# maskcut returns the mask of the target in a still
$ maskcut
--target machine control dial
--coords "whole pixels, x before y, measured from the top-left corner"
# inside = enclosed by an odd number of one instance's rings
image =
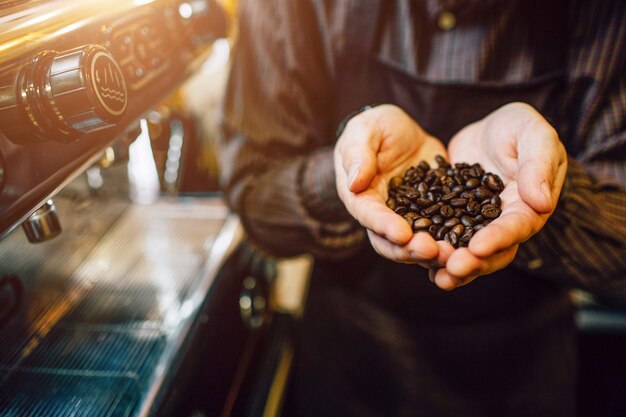
[[[25,143],[44,140],[73,141],[83,134],[113,126],[121,119],[126,110],[128,99],[128,92],[123,74],[115,60],[105,48],[94,45],[89,45],[63,52],[47,51],[40,53],[19,71],[13,80],[0,86],[0,129],[12,140],[19,143]]]
[[[113,125],[120,120],[126,109],[128,97],[125,81],[122,73],[118,65],[109,52],[101,47],[93,45],[60,54],[53,58],[47,75],[46,86],[46,95],[57,120],[73,130],[85,133]]]

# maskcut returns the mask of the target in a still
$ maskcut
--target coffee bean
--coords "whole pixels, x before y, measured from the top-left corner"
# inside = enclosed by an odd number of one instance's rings
[[[393,177],[392,177],[389,183],[389,188],[394,189],[399,187],[403,182],[403,178],[399,176],[395,176]]]
[[[474,195],[477,201],[482,201],[493,196],[493,193],[488,189],[482,186],[477,188],[474,191]]]
[[[439,206],[435,204],[432,205],[422,210],[424,216],[430,217],[431,216],[435,213],[440,210]]]
[[[405,219],[409,218],[414,221],[415,220],[420,217],[415,213],[410,211],[403,216]]]
[[[446,241],[456,248],[458,247],[458,237],[455,233],[449,232],[445,234],[444,239]]]
[[[452,217],[454,214],[454,210],[453,208],[449,206],[444,204],[445,205],[441,206],[440,211],[441,215],[446,218]]]
[[[478,187],[480,185],[480,181],[478,179],[474,178],[469,178],[465,183],[465,187],[469,189],[473,189]]]
[[[444,227],[440,227],[435,234],[435,239],[438,240],[443,240],[446,233],[448,233],[449,229],[450,228]]]
[[[402,176],[398,175],[389,180],[388,198],[385,203],[390,209],[403,216],[414,232],[425,231],[438,240],[445,240],[455,247],[467,246],[475,232],[486,226],[489,222],[500,215],[502,202],[498,194],[505,188],[499,176],[492,173],[486,173],[479,164],[470,165],[459,161],[452,166],[439,154],[435,159],[439,167],[433,168],[425,161],[421,161],[417,166],[409,167]]]
[[[441,199],[441,201],[447,202],[453,199],[455,199],[456,196],[457,198],[457,193],[455,192],[451,192],[447,194],[442,196]]]
[[[429,187],[427,183],[425,182],[420,182],[417,187],[418,191],[420,194],[424,194],[428,191]]]
[[[416,230],[420,230],[425,229],[432,225],[432,221],[427,218],[423,217],[418,219],[413,223],[413,229]]]
[[[415,203],[421,208],[425,208],[433,204],[433,200],[432,202],[430,199],[423,197],[421,197],[417,199],[416,198]]]
[[[484,176],[482,181],[491,191],[496,192],[501,192],[504,188],[503,182],[502,181],[498,175],[489,173]]]
[[[467,246],[467,244],[473,235],[474,233],[474,229],[470,228],[466,228],[464,232],[459,239],[459,243],[463,245],[463,246]]]
[[[475,222],[471,217],[467,216],[462,216],[460,220],[462,225],[463,224],[466,227],[470,227],[474,226]]]
[[[426,198],[427,198],[432,201],[435,202],[440,200],[440,194],[437,194],[431,191],[430,191],[426,193]]]
[[[457,237],[460,237],[463,233],[465,229],[465,228],[462,224],[458,224],[451,229],[451,233],[453,233],[457,235]]]
[[[468,199],[464,198],[455,198],[450,200],[450,205],[453,207],[464,207],[468,203]]]
[[[474,193],[470,191],[463,191],[459,196],[460,198],[464,198],[468,200],[475,200]]]
[[[501,210],[497,207],[493,205],[489,204],[487,204],[482,208],[481,213],[486,219],[494,219],[498,217],[501,213]]]
[[[411,188],[409,189],[408,189],[405,195],[409,200],[414,200],[419,197],[420,194],[419,193],[416,188]]]
[[[457,185],[452,188],[451,191],[458,193],[460,193],[464,192],[466,188],[462,185]]]
[[[450,228],[455,226],[459,224],[460,222],[459,218],[453,217],[447,220],[442,224],[446,227]]]
[[[478,202],[476,201],[469,201],[466,207],[466,212],[471,215],[473,215],[477,214],[480,208],[480,206]]]

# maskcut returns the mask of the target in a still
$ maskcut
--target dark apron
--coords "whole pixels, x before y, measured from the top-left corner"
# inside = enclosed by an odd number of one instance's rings
[[[495,416],[572,417],[574,413],[575,362],[573,309],[565,290],[550,282],[509,267],[449,293],[440,290],[429,281],[427,271],[418,266],[399,264],[383,259],[367,245],[358,254],[342,262],[315,262],[306,313],[300,331],[299,349],[286,415],[319,416]],[[342,58],[337,83],[336,121],[354,110],[371,103],[393,103],[401,107],[429,132],[447,143],[455,132],[510,101],[528,102],[553,120],[558,120],[559,93],[563,91],[562,71],[557,70],[525,83],[480,83],[468,85],[435,83],[419,79],[375,54],[375,30],[363,31],[362,23],[347,40],[358,39],[348,56]],[[354,22],[371,22],[375,29],[379,3],[359,1]]]

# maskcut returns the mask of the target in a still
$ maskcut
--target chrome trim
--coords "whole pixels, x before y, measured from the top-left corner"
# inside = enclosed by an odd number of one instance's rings
[[[228,257],[242,240],[244,235],[243,228],[237,216],[230,213],[215,240],[207,243],[212,245],[208,258],[199,274],[205,277],[185,302],[190,302],[192,306],[190,318],[184,322],[184,326],[179,326],[171,336],[173,340],[164,351],[159,362],[155,368],[155,379],[151,382],[151,387],[142,401],[137,417],[148,417],[152,415],[160,397],[165,393],[161,393],[165,386],[167,369],[183,346],[185,340],[199,313],[204,300],[214,281],[220,269]]]

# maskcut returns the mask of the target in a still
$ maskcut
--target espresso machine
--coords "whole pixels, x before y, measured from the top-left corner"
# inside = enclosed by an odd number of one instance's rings
[[[207,0],[0,0],[0,416],[161,416],[250,415],[249,399],[262,406],[268,390],[259,386],[252,370],[266,335],[268,285],[278,268],[248,245],[237,217],[230,214],[218,192],[210,189],[183,196],[180,191],[186,156],[193,155],[192,124],[167,102],[214,55],[216,44],[231,31],[228,1]]]

